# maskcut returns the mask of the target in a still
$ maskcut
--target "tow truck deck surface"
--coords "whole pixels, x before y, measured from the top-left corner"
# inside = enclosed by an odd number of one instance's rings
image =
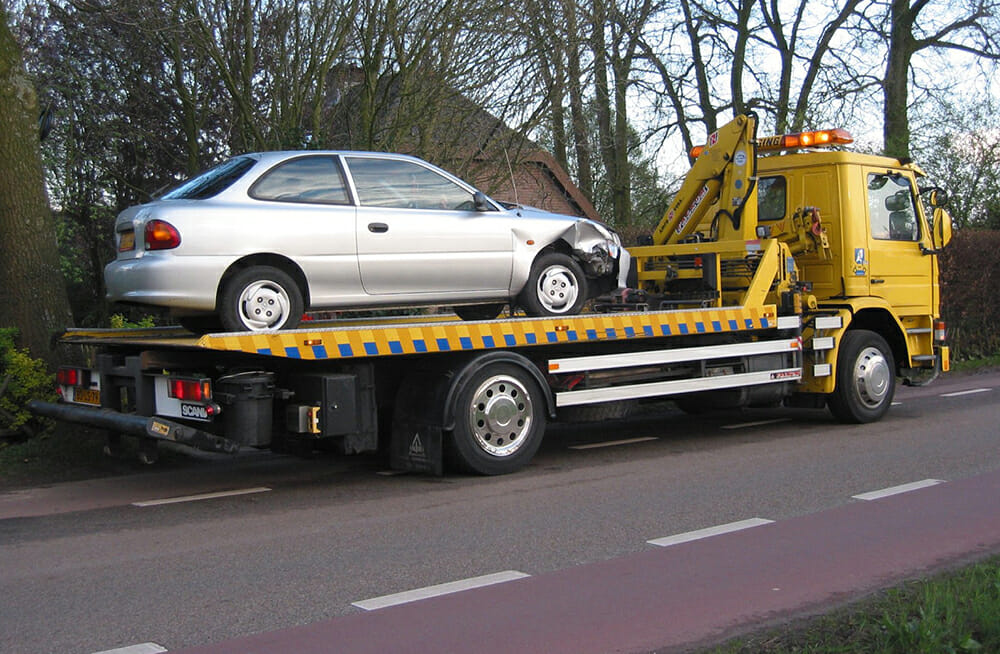
[[[759,307],[739,307],[580,315],[557,318],[516,318],[492,321],[466,322],[449,315],[359,320],[355,319],[311,322],[308,328],[270,333],[220,333],[197,336],[176,327],[140,329],[71,329],[63,336],[62,342],[85,345],[132,346],[140,348],[169,348],[226,351],[307,360],[337,360],[367,357],[499,349],[581,342],[618,341],[648,338],[732,332],[775,328],[777,318],[776,309],[772,304]]]

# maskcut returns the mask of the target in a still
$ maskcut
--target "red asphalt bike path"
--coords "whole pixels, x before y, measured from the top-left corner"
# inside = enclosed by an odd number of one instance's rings
[[[444,652],[576,654],[618,652],[683,651],[781,620],[817,612],[924,573],[1000,551],[1000,470],[872,501],[854,501],[842,507],[665,548],[652,546],[641,553],[387,608],[177,651],[187,654],[326,653]]]

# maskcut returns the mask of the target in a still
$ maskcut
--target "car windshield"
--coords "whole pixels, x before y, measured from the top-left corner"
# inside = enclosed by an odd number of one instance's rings
[[[236,157],[202,173],[163,195],[160,199],[204,199],[212,197],[223,191],[242,176],[256,163],[254,159],[247,157]]]

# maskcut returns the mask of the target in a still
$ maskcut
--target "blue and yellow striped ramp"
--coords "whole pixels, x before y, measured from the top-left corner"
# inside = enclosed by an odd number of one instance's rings
[[[723,333],[772,328],[777,325],[776,308],[772,305],[754,308],[743,307],[612,314],[593,314],[556,318],[520,318],[496,321],[470,322],[458,321],[305,329],[283,332],[204,335],[196,344],[204,348],[307,360],[328,360],[367,357],[482,350],[537,346],[559,343],[613,341],[670,336]]]

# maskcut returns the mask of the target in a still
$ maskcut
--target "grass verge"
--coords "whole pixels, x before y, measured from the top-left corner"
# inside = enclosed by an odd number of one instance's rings
[[[712,654],[773,654],[786,653],[831,654],[854,653],[877,654],[936,654],[974,652],[1000,652],[1000,556],[928,579],[908,583],[832,613],[786,627],[734,640],[708,651]]]

